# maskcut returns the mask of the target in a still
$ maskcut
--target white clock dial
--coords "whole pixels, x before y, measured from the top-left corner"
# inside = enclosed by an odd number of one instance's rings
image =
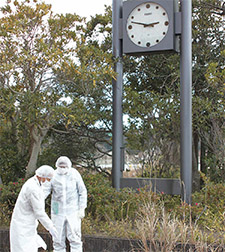
[[[142,4],[141,4],[133,9],[129,16],[127,20],[126,28],[128,36],[133,43],[141,47],[151,47],[157,44],[166,36],[169,26],[169,20],[168,15],[165,9],[160,5],[156,3],[152,2],[147,2]]]

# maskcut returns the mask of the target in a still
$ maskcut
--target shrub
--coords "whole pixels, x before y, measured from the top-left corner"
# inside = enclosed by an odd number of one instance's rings
[[[24,184],[25,180],[26,179],[22,178],[15,182],[10,182],[6,185],[0,185],[0,197],[1,213],[0,224],[3,225],[9,224],[12,213],[14,207],[19,193],[23,184]]]
[[[85,173],[82,175],[88,192],[88,203],[86,211],[86,218],[84,218],[82,227],[85,234],[101,234],[120,237],[139,238],[137,231],[138,227],[136,220],[141,221],[141,216],[144,222],[148,217],[143,213],[143,209],[147,210],[146,206],[155,206],[155,211],[151,208],[145,212],[150,213],[154,212],[157,214],[154,218],[159,220],[156,225],[157,233],[155,240],[160,238],[163,241],[163,234],[166,239],[173,239],[172,232],[167,230],[166,226],[180,230],[180,240],[186,242],[188,238],[191,241],[215,241],[214,233],[223,241],[224,223],[224,214],[225,184],[214,184],[205,177],[205,187],[199,192],[193,193],[192,198],[193,202],[191,206],[183,202],[180,196],[174,196],[156,193],[149,191],[147,187],[134,190],[127,188],[117,191],[111,186],[111,181],[102,174],[91,174]],[[20,190],[24,182],[24,179],[19,179],[18,182],[11,182],[7,185],[3,185],[0,190],[1,191],[0,204],[0,225],[8,225],[11,217],[12,211]],[[50,197],[46,202],[46,210],[49,215],[50,201]],[[171,236],[167,237],[165,232],[171,232]],[[150,214],[149,220],[154,216]],[[161,220],[167,221],[163,223]]]
[[[1,189],[1,193],[0,202],[3,203],[7,203],[9,209],[12,210],[13,210],[15,203],[17,199],[18,195],[25,180],[23,179],[24,178],[20,179],[16,182],[10,182],[6,185],[2,185]]]
[[[88,194],[88,205],[86,211],[86,213],[94,219],[103,220],[101,221],[109,220],[107,221],[120,220],[125,219],[129,217],[134,216],[135,212],[137,209],[137,204],[135,204],[136,198],[136,194],[132,193],[132,191],[128,189],[125,189],[118,192],[113,188],[112,189],[111,183],[108,178],[105,177],[101,174],[97,174],[93,175],[89,175],[83,176],[87,188]]]
[[[142,188],[135,190],[128,188],[121,189],[120,191],[116,191],[111,185],[111,181],[102,174],[86,175],[84,173],[83,177],[87,188],[88,194],[88,205],[86,211],[86,213],[94,219],[102,221],[116,221],[128,219],[134,219],[140,206],[146,202],[150,198],[155,201],[159,201],[161,196],[151,191],[147,190],[147,188]]]

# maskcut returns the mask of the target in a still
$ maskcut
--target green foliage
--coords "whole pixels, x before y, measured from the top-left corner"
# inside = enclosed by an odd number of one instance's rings
[[[25,169],[25,165],[28,157],[27,153],[28,153],[27,145],[29,142],[29,138],[27,138],[27,133],[25,129],[16,123],[16,117],[17,117],[14,105],[15,101],[15,96],[11,95],[9,91],[4,89],[0,89],[0,98],[1,102],[0,109],[1,112],[0,119],[0,170],[1,178],[4,183],[7,183],[19,177],[24,177]]]
[[[7,210],[8,210],[11,216],[12,212],[12,211],[14,207],[19,193],[23,184],[24,184],[25,180],[26,179],[22,178],[17,181],[13,182],[9,182],[8,184],[4,185],[0,185],[0,203],[4,205],[6,207],[7,205]],[[5,216],[8,217],[10,216]]]
[[[70,130],[71,135],[78,127],[82,126],[82,135],[76,135],[76,143],[83,135],[83,131],[93,127],[97,121],[111,120],[111,79],[116,77],[112,67],[113,62],[109,48],[107,43],[100,43],[93,34],[105,34],[108,40],[110,36],[110,16],[98,15],[86,24],[85,19],[75,14],[54,14],[51,10],[51,6],[39,0],[33,1],[7,1],[1,9],[0,37],[1,41],[0,54],[0,109],[1,113],[0,136],[2,124],[6,126],[6,130],[10,130],[9,122],[13,121],[15,125],[13,133],[16,137],[14,142],[9,138],[9,143],[19,151],[14,160],[18,162],[18,174],[24,174],[26,162],[26,175],[33,173],[36,168],[40,148],[50,147],[45,153],[56,150],[48,143],[52,142],[51,135],[46,133],[53,127],[58,128],[58,124],[63,125],[65,131]],[[14,155],[4,150],[0,151],[1,157],[5,158]],[[13,165],[3,161],[7,171],[14,169]],[[48,156],[44,153],[39,159],[39,163],[43,161],[48,161]],[[6,179],[13,178],[10,173]],[[58,153],[63,149],[62,144],[59,149]],[[51,161],[56,157],[52,154]],[[108,7],[106,12],[111,13]],[[86,141],[90,140],[86,136]]]
[[[147,190],[147,188],[138,189],[138,191],[134,191],[129,189],[124,189],[118,192],[115,189],[111,188],[111,182],[106,178],[100,174],[96,175],[84,175],[84,179],[88,189],[88,207],[86,212],[87,216],[87,224],[89,225],[90,231],[86,226],[86,232],[91,232],[95,229],[96,233],[103,231],[100,223],[108,223],[106,226],[111,224],[125,221],[128,226],[136,219],[140,208],[149,202],[153,202],[159,206],[163,205],[168,213],[175,217],[180,221],[187,224],[191,221],[194,225],[198,225],[201,230],[208,232],[219,232],[224,231],[224,215],[223,217],[225,200],[225,184],[215,184],[207,179],[205,179],[206,187],[203,188],[201,192],[194,193],[192,197],[192,204],[191,206],[181,201],[180,196],[174,196],[162,194],[156,194]],[[126,232],[132,233],[132,229]],[[92,225],[91,223],[91,219],[93,219]]]
[[[89,216],[100,221],[110,221],[123,220],[129,218],[134,217],[137,209],[137,194],[133,193],[131,190],[125,189],[118,192],[113,188],[111,186],[111,182],[101,174],[95,175],[84,175],[84,181],[87,187],[88,193],[88,203],[87,212]]]
[[[22,144],[16,135],[16,131],[13,126],[14,125],[7,125],[7,127],[2,127],[0,142],[0,172],[3,183],[7,183],[19,177],[24,177],[25,175],[25,169],[27,157],[27,153],[23,151],[23,147],[19,144]]]
[[[24,143],[29,156],[25,156],[27,162],[32,155],[33,161],[27,163],[27,173],[33,173],[36,168],[36,161],[42,141],[53,122],[57,118],[59,104],[56,104],[61,97],[55,84],[53,72],[56,68],[60,68],[62,64],[69,60],[68,54],[73,55],[71,48],[67,48],[68,44],[75,40],[75,33],[70,30],[75,22],[82,22],[82,20],[78,15],[60,16],[51,14],[51,6],[42,2],[34,1],[25,1],[19,2],[10,0],[2,10],[0,30],[1,47],[0,48],[1,88],[9,91],[8,95],[14,102],[1,104],[0,109],[8,111],[10,106],[13,113],[7,113],[4,120],[8,121],[13,120],[16,126],[15,133],[18,139],[22,142],[21,138],[26,137],[28,140]],[[0,100],[4,100],[4,93],[1,92]],[[28,134],[26,135],[20,133],[21,128]]]
[[[135,191],[128,188],[118,191],[111,187],[111,181],[101,174],[93,174],[83,173],[83,178],[88,190],[88,205],[86,211],[86,216],[83,221],[83,232],[86,234],[96,234],[121,237],[137,238],[136,228],[136,220],[140,219],[141,213],[140,211],[147,206],[156,206],[152,210],[158,219],[162,219],[162,214],[167,218],[171,218],[171,221],[176,219],[176,223],[179,223],[179,229],[189,225],[194,229],[197,228],[207,235],[208,238],[212,239],[212,234],[216,234],[221,235],[221,232],[224,232],[224,215],[225,193],[225,184],[216,184],[212,182],[203,174],[202,175],[206,185],[201,192],[197,192],[192,195],[192,205],[188,205],[184,202],[182,202],[180,196],[165,195],[164,193],[158,194],[149,191],[148,188],[140,188]],[[1,195],[0,198],[0,221],[1,225],[9,225],[10,220],[13,208],[24,180],[19,178],[18,182],[11,182],[7,185],[1,185],[0,190]],[[49,215],[50,198],[48,198],[46,204],[46,210]],[[161,225],[159,230],[163,230]],[[197,236],[201,234],[194,234]]]
[[[25,166],[25,161],[21,158],[23,157],[19,156],[17,151],[16,148],[15,148],[10,145],[7,150],[6,148],[5,150],[0,149],[1,153],[3,150],[3,152],[0,159],[0,164],[1,170],[0,168],[1,174],[1,178],[4,183],[7,183],[17,177],[25,177],[25,171],[26,173]],[[18,168],[19,166],[19,170]]]
[[[225,187],[224,183],[215,183],[213,182],[203,174],[201,174],[203,181],[204,179],[205,185],[201,192],[196,192],[194,195],[193,200],[194,210],[192,211],[196,212],[201,210],[201,216],[196,216],[200,218],[197,221],[202,225],[206,227],[210,230],[224,230],[224,216],[225,194]]]

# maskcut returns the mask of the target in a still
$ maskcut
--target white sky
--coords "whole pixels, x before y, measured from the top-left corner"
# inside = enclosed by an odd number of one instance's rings
[[[96,14],[103,14],[105,9],[104,5],[112,5],[112,0],[45,0],[43,1],[47,4],[51,4],[52,5],[52,9],[54,13],[64,13],[62,14],[69,13],[75,13],[83,17],[85,17],[90,18],[88,17],[93,16]]]

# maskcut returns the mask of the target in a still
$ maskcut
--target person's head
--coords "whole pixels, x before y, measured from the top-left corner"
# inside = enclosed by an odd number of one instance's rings
[[[56,165],[57,171],[58,173],[62,175],[67,174],[68,170],[72,167],[72,163],[69,158],[65,156],[62,156],[58,158],[55,165]]]
[[[39,167],[35,172],[36,175],[39,181],[43,183],[47,181],[50,181],[52,178],[54,174],[54,170],[51,166],[45,165],[43,165]]]

